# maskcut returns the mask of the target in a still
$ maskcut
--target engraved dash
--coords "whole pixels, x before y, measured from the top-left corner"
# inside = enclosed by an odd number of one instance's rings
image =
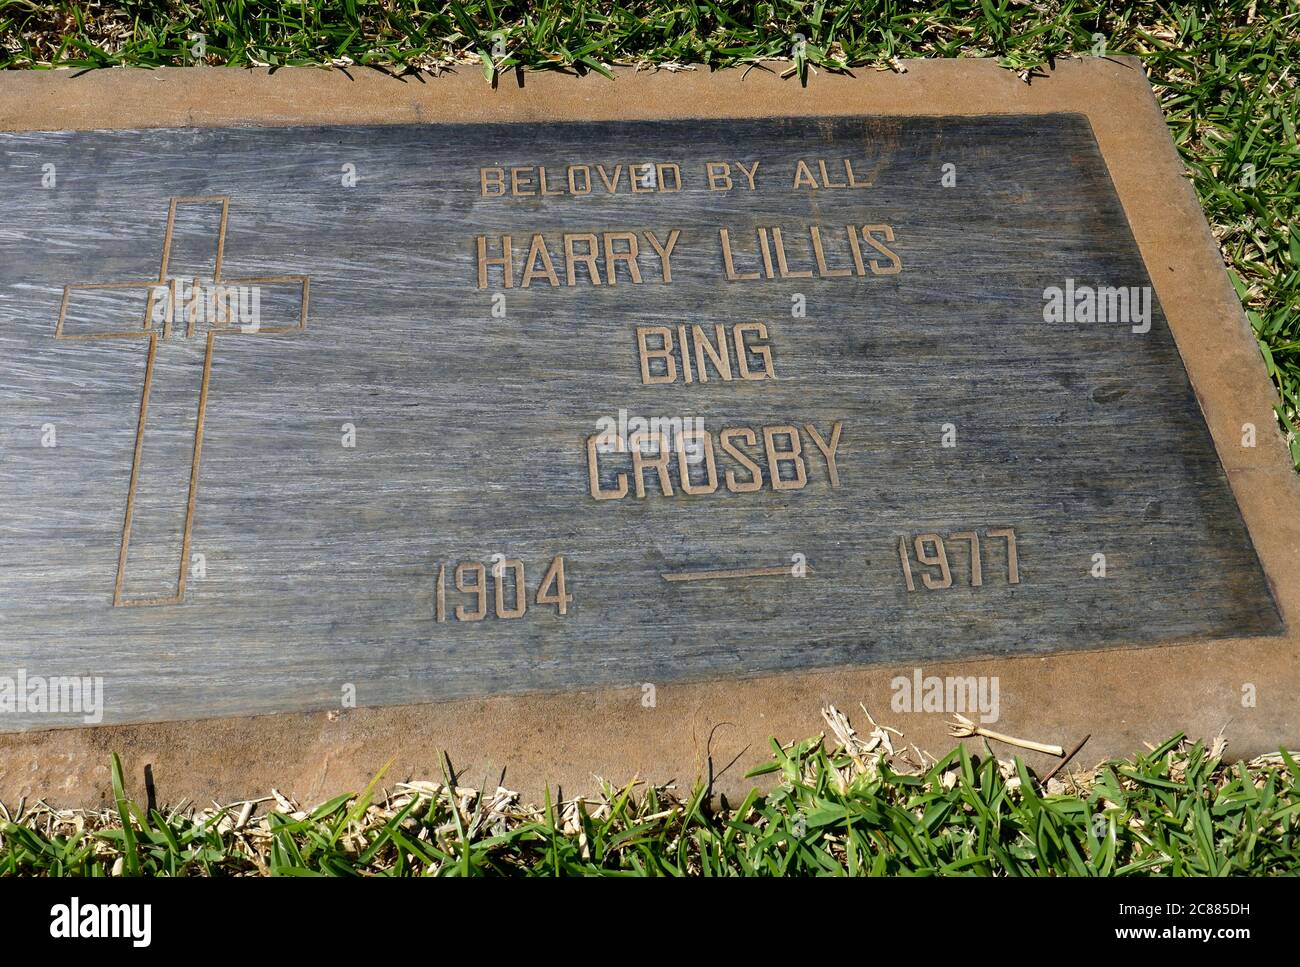
[[[685,582],[724,579],[738,579],[752,577],[793,577],[793,568],[786,566],[775,567],[667,572],[661,574],[663,579],[670,582]],[[804,566],[806,573],[812,573],[812,568]]]

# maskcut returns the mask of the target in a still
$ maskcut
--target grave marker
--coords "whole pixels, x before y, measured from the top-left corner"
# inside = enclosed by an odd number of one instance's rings
[[[985,64],[924,64],[903,77],[818,78],[811,90],[732,75],[529,78],[523,88],[488,92],[475,77],[439,78],[426,90],[314,72],[107,72],[82,78],[12,76],[0,121],[0,499],[0,679],[15,682],[0,728],[0,796],[33,780],[12,766],[35,753],[39,776],[65,748],[81,790],[104,743],[147,734],[155,762],[200,761],[232,789],[270,769],[282,788],[336,740],[354,743],[336,782],[350,783],[393,747],[414,767],[432,746],[536,780],[700,770],[700,735],[733,721],[735,750],[808,723],[820,702],[888,708],[891,682],[931,674],[994,676],[1012,730],[1093,731],[1099,748],[1242,715],[1237,693],[1259,677],[1273,702],[1292,685],[1296,485],[1270,429],[1271,389],[1148,91],[1131,62],[1072,64],[1029,87]],[[103,707],[50,709],[17,694],[17,681],[97,680]],[[1285,711],[1262,704],[1244,715],[1245,744],[1285,740]],[[910,738],[941,735],[941,716],[904,708]],[[1261,430],[1258,448],[1238,444],[1245,422]],[[42,733],[95,720],[114,728]],[[256,712],[260,739],[241,737]]]

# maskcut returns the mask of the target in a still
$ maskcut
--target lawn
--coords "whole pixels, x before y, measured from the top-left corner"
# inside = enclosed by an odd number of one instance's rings
[[[1222,744],[1191,743],[1179,735],[1129,760],[1039,778],[1016,759],[955,749],[937,761],[906,746],[899,734],[870,722],[870,733],[859,735],[842,714],[827,708],[825,735],[784,747],[773,742],[769,763],[754,772],[773,785],[730,804],[703,785],[687,790],[608,786],[600,797],[530,805],[504,789],[482,791],[461,787],[449,773],[436,781],[394,782],[382,796],[383,775],[357,796],[344,795],[312,808],[274,794],[261,801],[204,808],[181,804],[169,810],[148,809],[129,798],[116,757],[113,762],[114,807],[100,812],[61,810],[40,804],[0,819],[0,876],[212,876],[743,875],[1220,876],[1294,873],[1300,866],[1300,764],[1284,752],[1236,763],[1226,762]]]

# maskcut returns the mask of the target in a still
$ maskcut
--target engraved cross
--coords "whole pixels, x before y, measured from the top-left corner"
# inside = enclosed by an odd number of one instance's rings
[[[143,340],[147,348],[137,427],[113,593],[113,606],[180,604],[184,600],[198,487],[201,450],[216,337],[235,335],[269,335],[304,331],[307,321],[309,279],[305,275],[227,278],[221,274],[230,204],[228,196],[172,197],[169,207],[157,280],[68,284],[64,291],[54,338],[61,340]],[[274,296],[291,322],[268,326],[261,323],[263,296]],[[133,528],[139,535],[135,566],[131,554]],[[188,435],[189,414],[193,414],[193,434]]]

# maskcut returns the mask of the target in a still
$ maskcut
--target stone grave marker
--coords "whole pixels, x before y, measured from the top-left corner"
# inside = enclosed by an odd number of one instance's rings
[[[1230,722],[1243,752],[1294,739],[1297,488],[1271,416],[1271,390],[1211,238],[1136,63],[1072,63],[1030,86],[986,63],[922,63],[904,76],[818,77],[807,88],[757,75],[530,76],[492,91],[476,76],[409,81],[305,71],[128,71],[0,77],[0,731],[0,797],[54,782],[87,799],[103,790],[108,749],[127,749],[183,794],[289,786],[309,795],[355,784],[395,752],[407,773],[435,769],[440,748],[472,776],[507,769],[506,784],[630,777],[694,779],[712,758],[761,759],[766,737],[815,733],[820,703],[868,709],[936,746],[955,695],[971,716],[1064,743],[1092,731],[1100,755],[1182,728],[1211,732]]]

